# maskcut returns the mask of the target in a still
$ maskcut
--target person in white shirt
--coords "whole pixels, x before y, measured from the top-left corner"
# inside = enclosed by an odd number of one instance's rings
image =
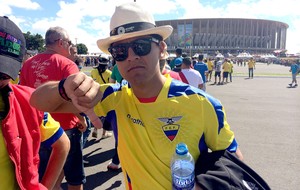
[[[221,60],[219,59],[221,58],[217,58],[217,60],[215,60],[215,66],[214,64],[215,74],[215,80],[214,84],[220,84],[221,84],[221,74],[223,61]],[[218,78],[218,83],[217,82],[217,76]]]
[[[203,87],[203,80],[200,73],[194,69],[193,69],[191,65],[192,65],[191,58],[189,57],[185,57],[181,66],[181,69],[182,74],[179,75],[181,76],[183,74],[186,79],[186,81],[183,80],[183,82],[185,82],[197,88],[204,90]]]

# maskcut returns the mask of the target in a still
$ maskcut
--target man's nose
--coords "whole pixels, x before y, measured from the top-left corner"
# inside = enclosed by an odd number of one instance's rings
[[[136,55],[131,47],[129,47],[128,52],[128,56],[127,60],[133,60],[141,58],[139,57],[141,56]]]

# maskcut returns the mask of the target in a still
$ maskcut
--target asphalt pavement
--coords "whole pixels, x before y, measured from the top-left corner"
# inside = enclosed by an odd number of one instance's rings
[[[207,92],[220,100],[224,105],[227,115],[227,119],[235,135],[245,159],[244,161],[266,180],[272,189],[279,190],[297,190],[300,186],[300,165],[299,161],[300,153],[300,88],[291,88],[287,85],[291,82],[291,75],[289,72],[289,67],[278,65],[257,63],[253,79],[248,78],[247,67],[239,67],[234,64],[234,73],[233,82],[222,85],[213,85],[213,82],[207,82]],[[114,141],[114,137],[101,140],[90,136],[88,140],[87,146],[84,150],[86,159],[90,162],[90,165],[85,167],[87,182],[84,186],[84,190],[90,190],[95,189],[99,190],[120,189],[125,189],[123,181],[123,175],[121,171],[108,171],[106,168],[113,155]],[[87,73],[89,72],[89,67],[82,70]],[[62,187],[66,189],[65,182]],[[100,129],[99,136],[103,133]],[[298,79],[300,82],[300,77],[298,74]]]

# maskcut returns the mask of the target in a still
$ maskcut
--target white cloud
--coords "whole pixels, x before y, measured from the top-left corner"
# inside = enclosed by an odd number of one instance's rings
[[[3,3],[2,5],[2,2],[0,2],[1,4],[0,15],[2,16],[11,15],[12,11],[11,7],[8,5]]]
[[[5,9],[7,6],[10,7],[14,7],[30,10],[36,10],[41,8],[39,4],[36,2],[34,2],[30,0],[0,0],[1,8],[1,9]]]
[[[55,13],[53,13],[53,17],[46,17],[41,16],[34,18],[26,18],[25,15],[18,15],[17,12],[13,12],[14,8],[29,9],[33,10],[42,9],[46,11],[48,7],[40,7],[44,4],[39,0],[0,0],[1,7],[0,12],[1,15],[9,15],[11,19],[19,25],[21,24],[33,33],[38,33],[43,35],[50,26],[63,26],[69,33],[73,42],[77,37],[77,42],[86,44],[90,52],[100,52],[96,45],[96,41],[100,38],[108,37],[109,33],[109,20],[113,13],[117,5],[127,2],[134,2],[131,0],[77,0],[70,2],[66,1],[52,1],[59,4],[59,10]],[[175,16],[170,19],[183,18],[252,18],[265,19],[285,22],[289,22],[289,26],[287,37],[287,49],[294,51],[300,51],[300,41],[297,43],[298,36],[300,32],[300,11],[298,10],[300,6],[300,1],[296,0],[234,0],[230,1],[224,0],[218,0],[214,1],[206,0],[135,0],[140,4],[147,8],[152,14],[160,16],[166,14]],[[36,2],[41,2],[40,5]]]
[[[292,21],[292,26],[288,31],[287,40],[287,44],[289,53],[299,53],[300,51],[300,42],[299,38],[300,30],[300,18],[298,18]]]

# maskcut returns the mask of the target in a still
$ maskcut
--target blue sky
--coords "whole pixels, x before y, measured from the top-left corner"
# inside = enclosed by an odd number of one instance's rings
[[[39,33],[43,36],[48,28],[52,26],[61,26],[69,32],[71,40],[78,43],[84,43],[88,48],[90,53],[100,51],[96,45],[96,40],[109,36],[109,20],[114,11],[115,6],[127,2],[133,2],[133,0],[67,0],[63,1],[43,0],[0,0],[1,9],[0,10],[0,16],[6,15],[12,20],[25,32],[29,31],[33,34]],[[284,22],[289,25],[287,36],[287,48],[290,53],[296,53],[300,52],[300,13],[299,9],[300,5],[300,1],[296,0],[209,0],[137,0],[135,1],[146,7],[154,16],[155,20],[164,20],[190,18],[251,18],[272,20]]]

